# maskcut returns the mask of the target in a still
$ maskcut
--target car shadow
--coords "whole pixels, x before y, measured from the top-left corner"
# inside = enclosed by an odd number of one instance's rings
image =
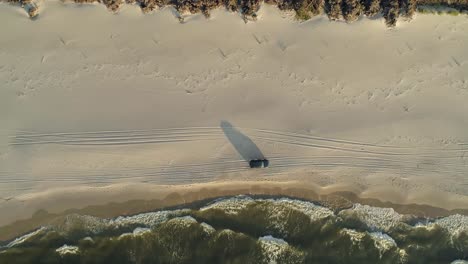
[[[248,137],[242,133],[231,124],[227,121],[220,121],[220,126],[227,138],[233,146],[243,159],[249,162],[250,160],[265,159],[264,155],[254,142]]]

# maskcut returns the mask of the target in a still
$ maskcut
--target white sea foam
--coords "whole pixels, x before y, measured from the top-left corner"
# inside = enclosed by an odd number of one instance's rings
[[[270,236],[264,236],[259,238],[259,242],[260,241],[263,243],[279,245],[283,246],[288,244],[285,240],[273,237],[274,236],[268,235]]]
[[[103,219],[91,216],[73,214],[66,216],[63,223],[55,226],[55,230],[68,232],[78,228],[93,234],[97,234],[107,228],[112,227],[139,226],[130,233],[124,233],[120,237],[140,235],[150,231],[150,229],[164,222],[183,226],[187,226],[193,223],[197,223],[197,220],[190,216],[177,216],[187,214],[189,209],[180,209],[182,210],[152,212],[129,216],[122,216],[112,219]],[[296,210],[310,217],[311,221],[328,217],[335,214],[329,209],[310,202],[286,198],[272,199],[256,199],[246,196],[237,196],[230,198],[218,200],[200,209],[202,211],[212,209],[222,210],[228,214],[233,215],[237,214],[249,205],[257,202],[271,210],[268,217],[273,227],[277,229],[285,238],[287,234],[284,227],[285,219],[291,210]],[[380,250],[381,255],[386,251],[397,246],[394,240],[384,232],[393,227],[403,220],[405,216],[396,212],[391,208],[384,208],[372,207],[367,205],[355,204],[352,208],[341,211],[337,216],[343,216],[347,214],[353,214],[368,225],[374,232],[369,233],[373,239],[376,247]],[[453,215],[438,219],[428,224],[417,224],[422,228],[430,229],[438,225],[454,235],[464,231],[468,233],[468,217],[461,215]],[[9,243],[6,247],[13,247],[24,242],[49,228],[44,227],[18,238]],[[341,230],[349,235],[353,243],[359,243],[366,233],[350,229]],[[274,245],[284,245],[285,241],[268,236],[259,238],[263,244],[268,243]],[[213,227],[206,223],[201,223],[203,230],[210,234],[216,231]],[[408,254],[400,249],[402,258]],[[232,231],[225,229],[221,233],[232,233]],[[91,237],[85,238],[92,241]]]
[[[77,228],[85,230],[90,233],[97,234],[108,228],[116,228],[134,225],[139,225],[143,228],[152,228],[170,219],[171,217],[179,215],[187,210],[176,210],[172,211],[163,211],[144,213],[131,216],[120,216],[114,219],[104,219],[92,216],[73,214],[66,216],[63,223],[51,227],[56,230],[67,233]]]
[[[281,206],[282,208],[293,209],[301,212],[310,217],[312,221],[328,217],[329,216],[334,215],[333,211],[325,207],[319,206],[311,202],[304,201],[298,200],[294,200],[287,198],[283,198],[279,199],[267,199],[271,202],[276,206]]]
[[[395,212],[393,208],[382,208],[367,206],[369,205],[354,204],[352,208],[344,210],[339,213],[339,216],[343,216],[347,214],[353,214],[357,216],[360,220],[367,224],[370,229],[381,231],[387,231],[391,228],[395,226],[403,220],[403,215]]]
[[[356,245],[360,243],[364,237],[366,233],[357,231],[356,230],[344,228],[342,231],[343,232],[350,236],[352,243]]]
[[[200,224],[205,232],[208,234],[211,234],[215,232],[216,231],[215,228],[214,228],[210,225],[204,222]]]
[[[230,198],[222,199],[218,200],[211,204],[200,209],[202,211],[213,209],[221,210],[230,215],[237,215],[241,210],[245,209],[248,205],[256,203],[265,203],[264,206],[270,206],[273,208],[268,216],[268,218],[276,229],[286,235],[287,235],[284,229],[284,219],[291,210],[296,210],[310,217],[311,221],[321,219],[335,214],[328,208],[316,205],[314,203],[286,198],[274,199],[255,199],[243,195]]]
[[[298,200],[294,200],[286,198],[276,199],[259,200],[268,202],[274,208],[270,212],[269,219],[274,227],[283,235],[286,237],[289,236],[284,227],[285,222],[286,224],[286,219],[291,210],[295,210],[300,212],[306,215],[313,221],[327,217],[334,214],[333,212],[327,208],[316,205],[310,202],[306,202]]]
[[[138,227],[134,229],[132,233],[124,233],[119,236],[119,238],[127,237],[129,236],[133,237],[142,235],[146,233],[151,232],[151,229],[147,228],[142,228]]]
[[[88,237],[83,238],[84,241],[94,242],[93,238],[92,238],[88,236]]]
[[[380,232],[370,232],[372,233],[365,232],[361,232],[351,229],[344,228],[342,231],[350,236],[351,240],[354,245],[359,245],[362,241],[366,234],[370,235],[374,242],[374,246],[379,250],[380,257],[382,257],[384,253],[394,248],[397,248],[397,244],[394,239],[387,234]],[[407,255],[403,249],[399,249],[400,259],[401,263],[406,263],[406,259]]]
[[[61,246],[61,247],[56,249],[56,252],[60,254],[59,255],[63,256],[69,254],[78,254],[79,252],[79,248],[76,246],[71,246],[64,244],[66,245]]]
[[[41,228],[17,238],[6,245],[7,248],[13,247],[25,242],[36,235],[43,232],[47,230],[47,228],[43,227],[41,227]]]
[[[131,216],[121,216],[114,219],[108,220],[108,224],[117,227],[124,226],[132,224],[136,224],[151,228],[156,226],[169,219],[171,216],[178,215],[186,210],[175,210],[173,211],[163,211],[144,213]]]
[[[400,262],[403,263],[408,263],[408,252],[407,254],[406,250],[402,249],[399,249],[398,254],[399,252]]]
[[[227,214],[229,215],[233,215],[238,214],[241,210],[245,208],[250,204],[254,203],[256,201],[250,197],[246,196],[237,196],[235,197],[234,197],[223,199],[218,200],[204,207],[200,208],[200,211],[203,211],[213,209],[218,209],[223,211]]]
[[[397,247],[397,245],[394,239],[388,235],[380,232],[371,232],[370,235],[374,241],[375,246],[379,251],[381,258],[384,253],[393,248]]]
[[[468,216],[460,215],[461,214],[457,214],[455,215],[451,215],[443,218],[437,219],[434,223],[448,230],[451,234],[456,235],[460,233],[461,232],[468,232]]]
[[[288,246],[288,243],[282,239],[275,238],[271,236],[265,236],[258,239],[262,248],[265,253],[267,260],[268,264],[276,264],[279,256]]]
[[[190,224],[198,223],[197,220],[190,216],[185,216],[181,217],[177,217],[170,220],[169,220],[168,224],[169,223],[175,224],[181,227],[186,227],[192,225]]]
[[[235,232],[233,230],[229,229],[224,229],[220,231],[217,235],[218,237],[224,235],[228,236],[226,237],[231,237],[235,235]]]
[[[107,220],[97,217],[86,215],[71,214],[66,216],[64,220],[63,224],[56,225],[52,227],[54,229],[58,231],[67,233],[78,228],[80,229],[84,229],[88,232],[93,234],[97,234],[103,231],[107,226]]]

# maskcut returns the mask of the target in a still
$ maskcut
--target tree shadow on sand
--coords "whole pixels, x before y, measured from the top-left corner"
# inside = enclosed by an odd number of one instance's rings
[[[222,120],[220,126],[226,136],[230,142],[243,159],[249,162],[250,160],[265,159],[264,155],[253,141],[248,137],[240,132],[239,130],[232,126],[232,124],[227,121]]]

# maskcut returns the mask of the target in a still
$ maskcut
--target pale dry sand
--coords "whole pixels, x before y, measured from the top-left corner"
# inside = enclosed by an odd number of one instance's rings
[[[55,213],[68,209],[139,199],[151,199],[178,192],[178,188],[202,188],[203,184],[228,184],[220,187],[221,193],[234,185],[240,194],[254,184],[273,184],[280,189],[291,184],[319,193],[350,191],[364,198],[374,198],[400,204],[422,204],[449,209],[468,208],[468,48],[468,17],[419,15],[410,23],[402,22],[393,30],[386,29],[383,21],[363,19],[350,25],[318,17],[300,24],[268,5],[261,8],[259,21],[247,24],[236,14],[217,10],[208,21],[201,15],[187,16],[184,24],[180,24],[169,8],[144,16],[138,7],[127,6],[118,14],[111,14],[103,5],[82,5],[49,1],[41,4],[41,15],[32,22],[19,7],[0,4],[0,181],[0,227],[29,217],[40,208]],[[226,137],[220,125],[223,120],[228,121],[254,142],[271,163],[271,167],[264,170],[251,170]]]

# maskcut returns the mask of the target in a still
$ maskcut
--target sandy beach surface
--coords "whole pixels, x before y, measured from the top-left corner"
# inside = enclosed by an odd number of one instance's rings
[[[258,21],[246,23],[238,15],[217,9],[209,20],[200,15],[187,15],[183,24],[176,19],[171,7],[146,15],[136,6],[125,5],[118,14],[109,13],[103,5],[79,5],[48,0],[42,4],[38,19],[30,20],[22,8],[0,3],[0,212],[0,227],[30,217],[40,209],[55,213],[97,205],[137,200],[161,199],[175,193],[202,192],[206,187],[216,194],[193,196],[191,200],[228,194],[256,192],[251,189],[265,188],[264,193],[303,196],[308,194],[284,191],[293,187],[319,195],[340,192],[351,192],[362,198],[371,198],[396,204],[418,204],[448,209],[468,209],[468,20],[467,16],[418,15],[410,22],[400,22],[395,29],[388,29],[382,19],[362,19],[352,24],[332,22],[322,15],[302,23],[270,6],[262,5]],[[262,156],[270,160],[270,168],[251,170],[246,160]]]

